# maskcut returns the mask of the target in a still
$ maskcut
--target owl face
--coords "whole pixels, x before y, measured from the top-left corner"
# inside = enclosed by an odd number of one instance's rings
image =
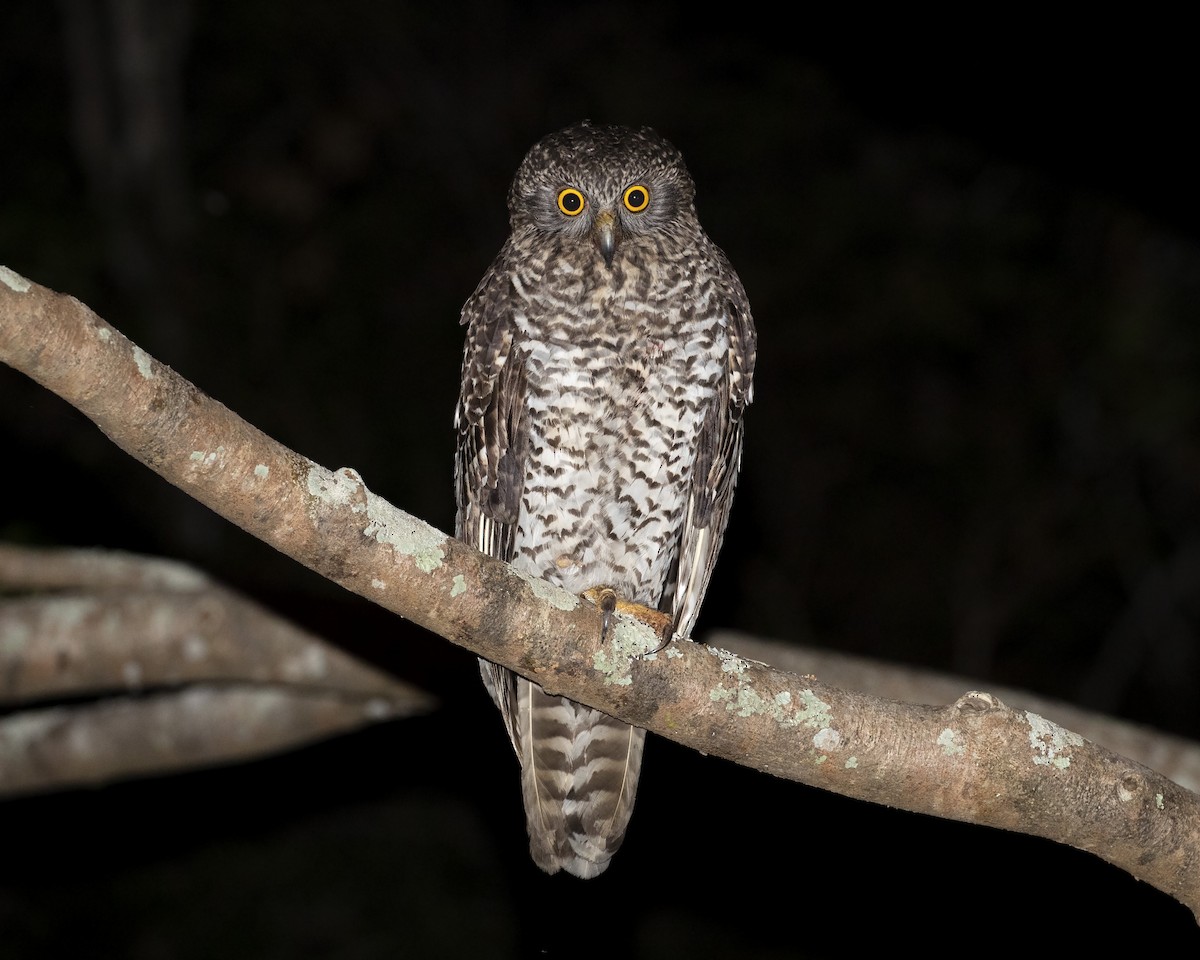
[[[680,154],[672,145],[649,128],[634,129],[616,126],[596,126],[585,121],[546,137],[530,150],[517,172],[508,198],[513,231],[526,227],[569,241],[593,244],[610,267],[618,246],[630,239],[672,228],[684,219],[694,219],[694,187]]]

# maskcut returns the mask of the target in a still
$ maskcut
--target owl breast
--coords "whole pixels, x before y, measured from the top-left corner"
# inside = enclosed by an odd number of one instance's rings
[[[576,593],[598,585],[612,586],[621,597],[653,606],[659,602],[677,553],[697,440],[708,406],[716,396],[728,343],[722,319],[706,313],[711,291],[674,289],[674,284],[653,283],[662,297],[647,297],[651,277],[627,267],[608,284],[554,284],[554,289],[574,294],[574,304],[534,299],[527,315],[517,318],[528,384],[529,450],[513,563]],[[678,302],[694,305],[686,315],[678,310]]]

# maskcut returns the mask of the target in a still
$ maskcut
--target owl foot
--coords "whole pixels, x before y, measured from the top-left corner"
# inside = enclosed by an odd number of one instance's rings
[[[629,615],[652,629],[662,643],[649,653],[658,653],[670,643],[672,622],[670,615],[659,610],[637,603],[620,599],[614,590],[608,587],[595,587],[583,591],[583,595],[599,608],[602,614],[601,643],[606,642],[616,613]]]

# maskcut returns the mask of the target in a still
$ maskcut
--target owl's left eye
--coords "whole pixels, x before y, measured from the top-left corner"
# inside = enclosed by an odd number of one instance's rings
[[[585,205],[584,197],[580,191],[574,188],[565,188],[558,193],[557,200],[558,209],[564,214],[573,217],[581,213]]]
[[[639,213],[646,209],[650,200],[650,195],[647,188],[639,184],[634,184],[625,189],[623,196],[623,202],[627,210],[634,213]]]

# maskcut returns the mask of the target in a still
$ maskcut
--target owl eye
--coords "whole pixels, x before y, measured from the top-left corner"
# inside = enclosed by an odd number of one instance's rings
[[[581,213],[585,205],[585,201],[581,192],[574,188],[565,188],[557,195],[557,204],[560,211],[567,216],[574,217]]]
[[[640,184],[635,184],[625,189],[623,196],[623,202],[627,210],[634,213],[639,213],[646,209],[649,203],[650,197],[648,189]]]

